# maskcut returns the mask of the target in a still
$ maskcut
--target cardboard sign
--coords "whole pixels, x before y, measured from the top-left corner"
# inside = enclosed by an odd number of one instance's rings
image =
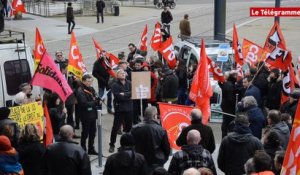
[[[140,72],[131,72],[132,82],[132,99],[150,99],[151,95],[151,89],[150,76],[150,72],[148,71],[144,71]]]

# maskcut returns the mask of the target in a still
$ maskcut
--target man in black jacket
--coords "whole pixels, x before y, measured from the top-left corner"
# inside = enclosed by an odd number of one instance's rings
[[[118,151],[119,152],[114,154],[110,156],[109,156],[106,162],[105,167],[103,174],[104,175],[119,175],[123,174],[138,175],[145,175],[146,173],[146,162],[143,155],[142,155],[138,153],[134,150],[134,139],[132,135],[127,133],[123,135],[122,135],[120,140],[120,144],[121,146]]]
[[[161,14],[161,21],[162,23],[164,28],[168,28],[167,29],[168,34],[170,34],[170,24],[173,19],[172,15],[168,8],[169,7],[164,7],[164,9],[162,13]]]
[[[101,16],[101,22],[104,23],[103,11],[105,7],[105,2],[102,0],[97,0],[96,4],[97,14],[97,23],[99,23],[99,13]]]
[[[99,106],[99,101],[96,97],[94,88],[92,86],[93,81],[93,77],[91,75],[87,74],[82,77],[82,88],[79,89],[78,92],[77,96],[78,104],[79,111],[82,123],[81,145],[84,150],[86,150],[86,140],[89,136],[88,145],[88,153],[91,154],[97,155],[98,154],[95,150],[94,145],[94,141],[96,134],[96,130],[97,108],[98,104]]]
[[[179,85],[179,81],[177,76],[174,71],[170,69],[167,67],[165,67],[163,71],[163,74],[159,82],[159,89],[161,98],[163,102],[171,102],[172,104],[176,104],[178,99],[177,96],[178,89]]]
[[[176,143],[178,146],[182,146],[187,144],[186,138],[189,131],[194,129],[199,131],[201,135],[201,141],[198,143],[203,146],[203,148],[208,150],[211,154],[214,152],[215,148],[215,141],[214,136],[212,130],[210,126],[204,125],[202,123],[202,112],[198,109],[196,108],[191,111],[191,125],[189,126],[184,128],[179,136],[176,141]]]
[[[144,156],[146,160],[148,168],[148,173],[151,174],[154,169],[158,167],[162,167],[168,159],[171,150],[169,144],[166,130],[162,128],[160,124],[156,120],[157,115],[157,111],[156,107],[151,106],[146,108],[144,116],[144,121],[134,126],[131,132],[136,142],[135,145],[136,151]]]
[[[73,129],[70,125],[66,125],[61,127],[59,135],[61,139],[56,143],[53,144],[48,147],[45,154],[46,166],[47,171],[49,175],[92,175],[91,170],[89,158],[85,151],[78,145],[72,140],[74,134]]]
[[[113,84],[111,89],[114,96],[114,103],[113,101],[115,111],[114,115],[114,119],[110,140],[110,146],[109,151],[110,153],[114,152],[115,145],[117,134],[118,131],[122,123],[124,122],[123,129],[124,132],[130,132],[130,131],[132,127],[132,110],[131,89],[131,83],[130,81],[126,79],[126,73],[123,69],[119,69],[117,72],[117,79]]]

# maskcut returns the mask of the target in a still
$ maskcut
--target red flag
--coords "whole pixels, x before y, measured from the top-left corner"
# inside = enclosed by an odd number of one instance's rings
[[[140,44],[141,42],[140,49],[142,51],[148,52],[147,51],[147,42],[148,28],[146,23],[144,30],[142,34]]]
[[[43,40],[37,27],[36,29],[35,42],[34,53],[35,67],[36,65],[36,68],[39,63],[43,55],[43,54],[45,51],[46,50],[44,45]]]
[[[120,61],[119,58],[114,55],[115,54],[109,53],[110,63],[112,67],[112,69],[115,69],[118,65]]]
[[[209,66],[209,70],[213,75],[214,80],[218,81],[222,83],[225,82],[225,78],[222,71],[218,65],[213,61],[212,62],[211,58],[207,57],[207,59]]]
[[[49,146],[47,145],[52,144],[54,139],[52,127],[50,116],[48,110],[48,108],[45,102],[43,105],[45,120],[45,132],[43,141],[45,146]]]
[[[284,160],[281,171],[281,175],[299,175],[300,173],[300,103],[298,103],[296,113],[294,117],[294,120],[292,129],[290,137],[288,146],[286,151]]]
[[[22,0],[14,0],[12,1],[12,5],[11,9],[12,7],[10,14],[10,16],[16,15],[18,12],[26,13],[26,10],[24,4]]]
[[[166,61],[171,69],[174,69],[176,66],[176,57],[174,52],[174,48],[172,43],[173,41],[172,42],[172,37],[170,36],[167,40],[162,43],[161,46],[158,51],[162,54],[163,57]]]
[[[162,126],[167,132],[170,145],[173,149],[181,150],[179,149],[181,148],[176,145],[176,140],[180,134],[183,128],[184,128],[190,125],[191,121],[190,116],[191,111],[193,108],[189,106],[176,105],[172,104],[164,103],[157,103],[159,104],[160,114],[160,118],[162,125]]]
[[[161,26],[159,22],[157,22],[155,26],[154,34],[153,35],[151,39],[151,46],[154,51],[160,50],[158,49],[160,48],[162,43],[162,39]]]
[[[250,41],[246,39],[243,40],[242,54],[243,52],[244,61],[250,65],[251,67],[255,67],[255,64],[261,61],[263,54],[263,48],[253,42]]]
[[[74,33],[73,31],[71,35],[70,48],[69,54],[68,67],[68,71],[71,72],[77,77],[81,79],[82,78],[83,74],[87,72],[85,64],[84,65],[82,55],[79,49],[78,44]]]
[[[297,78],[299,83],[300,79],[300,57],[299,55],[297,62],[297,77],[299,78]]]
[[[193,79],[190,91],[189,96],[190,99],[195,102],[196,106],[197,107],[201,110],[203,115],[203,120],[201,121],[205,124],[207,124],[209,119],[210,113],[210,98],[212,95],[212,89],[209,76],[208,67],[207,55],[206,54],[204,40],[202,39],[201,47],[200,60],[198,64],[197,69],[193,78]]]
[[[291,55],[289,53],[286,48],[286,44],[284,38],[279,24],[277,23],[279,22],[275,22],[267,38],[264,46],[264,50],[268,52],[269,54],[267,55],[266,62],[270,64],[272,66],[280,69],[284,71],[288,69],[290,62],[291,64],[292,59]]]
[[[65,101],[67,97],[73,93],[73,92],[65,78],[49,54],[45,51],[43,56],[38,66],[32,79],[31,84],[34,85],[42,87],[50,90],[58,94],[62,100],[63,101]]]
[[[234,23],[233,30],[233,47],[235,58],[235,62],[240,65],[242,66],[244,64],[242,52],[241,44],[239,43],[238,36],[235,24]]]
[[[107,58],[113,57],[112,54],[109,53],[104,50],[103,49],[100,45],[101,44],[99,44],[93,39],[94,44],[96,51],[96,53],[98,61],[100,61],[101,64],[112,77],[116,77],[116,75],[114,71],[112,70],[112,66],[110,62],[109,62]],[[116,61],[115,59],[114,61]]]
[[[282,86],[281,100],[281,104],[282,104],[289,100],[289,94],[294,90],[295,86],[295,84],[298,84],[298,82],[295,75],[293,66],[291,63],[289,67],[286,71],[283,72]]]

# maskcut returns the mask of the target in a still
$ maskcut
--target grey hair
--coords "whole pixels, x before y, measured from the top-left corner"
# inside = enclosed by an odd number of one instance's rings
[[[148,106],[145,110],[144,115],[144,119],[149,119],[147,120],[155,119],[155,118],[157,114],[157,108],[153,106]]]
[[[186,169],[183,173],[183,175],[201,175],[201,173],[195,168],[188,168],[190,169]]]
[[[247,96],[242,99],[242,100],[244,108],[248,109],[246,108],[253,106],[258,106],[257,103],[256,99],[252,96]]]
[[[65,125],[61,127],[59,133],[59,134],[62,139],[72,139],[72,138],[74,134],[73,127],[69,125]]]

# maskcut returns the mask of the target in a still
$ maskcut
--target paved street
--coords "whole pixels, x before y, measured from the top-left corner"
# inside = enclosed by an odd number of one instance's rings
[[[160,20],[161,10],[150,7],[121,7],[120,12],[120,16],[105,16],[105,20],[104,24],[96,24],[96,16],[75,17],[76,26],[74,31],[81,51],[89,72],[92,70],[92,65],[96,59],[95,54],[95,50],[91,39],[94,38],[101,44],[104,49],[116,54],[121,51],[128,53],[127,45],[130,41],[139,45],[139,40],[145,24],[148,24],[149,38],[151,37],[154,27],[155,22]],[[52,55],[57,50],[62,50],[66,56],[68,55],[70,35],[67,35],[67,25],[65,17],[56,17],[46,18],[25,14],[22,21],[6,20],[6,29],[10,29],[25,32],[27,45],[34,47],[35,27],[39,28],[45,43],[47,49]],[[234,22],[237,24],[240,42],[245,38],[249,39],[263,46],[266,37],[273,23],[274,18],[253,18],[249,17],[249,7],[272,6],[275,0],[255,1],[227,0],[227,12],[226,27],[228,36],[232,37],[232,26]],[[171,11],[173,15],[174,19],[171,25],[171,33],[175,38],[179,33],[178,25],[184,14],[189,13],[192,31],[192,35],[200,35],[207,36],[213,34],[213,21],[214,7],[213,0],[178,0],[176,8]],[[288,47],[292,52],[295,60],[300,54],[299,46],[300,34],[299,36],[300,22],[300,18],[293,17],[287,17],[280,20],[283,33]],[[109,138],[113,120],[113,116],[106,113],[104,108],[102,121],[103,129],[103,157],[109,156],[108,149]],[[219,145],[221,141],[221,133],[220,124],[210,124],[214,132],[217,144]],[[97,157],[93,156],[91,158],[94,175],[101,173],[102,169],[97,167]],[[282,1],[282,6],[300,6],[300,1],[296,0]],[[213,155],[217,157],[217,149]]]

